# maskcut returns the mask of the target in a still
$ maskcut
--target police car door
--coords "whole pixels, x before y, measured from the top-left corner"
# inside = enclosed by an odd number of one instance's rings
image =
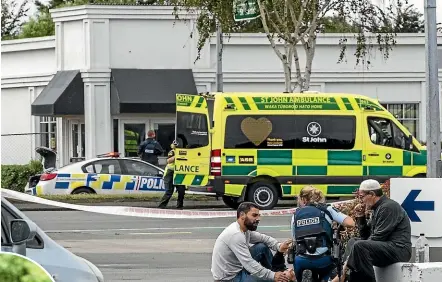
[[[176,125],[175,132],[178,145],[175,151],[175,164],[174,185],[197,186],[203,186],[208,183],[208,179],[210,167],[211,147],[211,141],[209,115],[206,98],[199,95],[176,94]]]

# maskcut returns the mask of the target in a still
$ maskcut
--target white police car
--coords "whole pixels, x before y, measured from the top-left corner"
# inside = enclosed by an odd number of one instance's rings
[[[116,194],[139,193],[154,191],[164,191],[164,183],[162,178],[164,173],[163,169],[136,158],[120,158],[118,153],[111,153],[102,155],[95,158],[70,164],[61,168],[55,169],[55,152],[40,148],[43,158],[45,173],[31,177],[29,182],[25,189],[26,193],[33,195],[85,194],[89,193],[104,194]]]
[[[1,251],[17,253],[27,257],[38,263],[49,272],[56,282],[75,282],[79,281],[86,282],[104,282],[104,278],[102,273],[94,264],[87,260],[74,254],[63,247],[53,240],[22,212],[6,199],[2,195],[1,200]]]

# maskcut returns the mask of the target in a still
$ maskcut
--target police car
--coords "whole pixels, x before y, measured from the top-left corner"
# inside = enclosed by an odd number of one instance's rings
[[[98,156],[95,158],[70,164],[61,168],[55,168],[55,163],[56,153],[47,148],[38,148],[43,158],[43,162],[45,170],[43,174],[31,177],[28,184],[25,189],[26,193],[39,196],[44,195],[83,194],[119,194],[138,193],[156,191],[165,191],[163,179],[164,170],[161,168],[136,158],[120,158],[118,153],[110,153]]]

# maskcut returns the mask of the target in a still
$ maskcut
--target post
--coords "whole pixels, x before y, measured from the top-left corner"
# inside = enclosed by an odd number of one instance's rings
[[[427,178],[437,178],[437,163],[441,157],[441,146],[440,113],[438,78],[437,47],[436,5],[436,0],[425,0],[425,13],[426,51],[426,85],[427,99],[426,103],[427,121],[426,127],[427,157]]]
[[[216,81],[216,88],[217,92],[223,92],[223,80],[222,61],[222,54],[223,48],[222,43],[223,45],[222,36],[222,30],[221,25],[219,21],[217,21],[217,35],[216,48],[217,60]]]

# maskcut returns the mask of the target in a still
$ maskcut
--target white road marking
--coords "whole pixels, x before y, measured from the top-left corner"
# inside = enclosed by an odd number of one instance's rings
[[[163,227],[141,228],[126,228],[94,229],[84,229],[62,230],[45,230],[44,233],[74,233],[95,232],[99,232],[122,231],[134,231],[165,230],[190,230],[213,229],[223,229],[227,227],[227,226],[205,226],[183,227]],[[285,228],[289,225],[270,225],[268,226],[259,226],[259,228]]]
[[[192,234],[192,232],[148,232],[142,233],[142,232],[140,233],[129,233],[129,235],[159,235],[176,234]]]

